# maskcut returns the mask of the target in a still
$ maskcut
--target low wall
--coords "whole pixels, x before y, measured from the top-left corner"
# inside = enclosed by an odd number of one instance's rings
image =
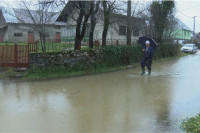
[[[139,45],[110,45],[100,49],[94,50],[89,50],[73,51],[75,50],[52,53],[46,53],[30,54],[29,59],[30,67],[42,67],[57,66],[61,66],[72,67],[77,64],[80,65],[91,67],[104,66],[110,67],[123,65],[127,65],[137,63],[139,63],[141,59],[142,55],[142,47]],[[180,49],[179,45],[173,44],[161,44],[163,45],[158,45],[154,53],[154,60],[167,57],[175,56],[179,55],[180,51]]]
[[[68,51],[68,52],[50,53],[41,53],[37,54],[31,53],[29,57],[30,67],[41,67],[58,66],[69,66],[73,67],[75,64],[84,63],[88,63],[92,61],[92,57],[90,57],[87,51]]]

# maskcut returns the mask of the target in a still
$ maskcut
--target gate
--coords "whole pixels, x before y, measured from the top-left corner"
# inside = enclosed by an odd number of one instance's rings
[[[36,43],[32,43],[27,45],[6,45],[0,46],[0,67],[21,67],[28,68],[29,66],[29,53],[32,52],[36,53],[37,51],[37,41]]]

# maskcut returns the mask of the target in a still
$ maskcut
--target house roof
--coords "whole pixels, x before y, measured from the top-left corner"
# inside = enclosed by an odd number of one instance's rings
[[[69,18],[67,16],[72,13],[73,9],[75,9],[74,6],[75,3],[76,5],[76,1],[72,1],[68,2],[62,11],[59,15],[57,19],[57,21],[66,22],[67,22],[67,18]]]
[[[192,31],[191,29],[180,20],[178,20],[178,28],[185,29],[185,30]]]
[[[11,8],[0,7],[0,11],[2,12],[3,16],[5,19],[6,23],[18,23],[35,24],[40,24],[41,22],[41,18],[40,20],[41,13],[39,11],[35,10],[29,10],[29,11],[25,9],[21,9]],[[45,16],[47,17],[43,17],[43,23],[49,25],[53,24],[54,25],[64,25],[67,23],[61,22],[56,22],[57,19],[60,14],[59,12],[45,12]]]

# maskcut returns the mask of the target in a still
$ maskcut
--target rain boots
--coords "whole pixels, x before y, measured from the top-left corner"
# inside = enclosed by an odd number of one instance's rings
[[[142,68],[141,76],[142,75],[146,74],[145,73],[145,68]]]
[[[148,70],[148,76],[152,75],[151,74],[151,70]]]

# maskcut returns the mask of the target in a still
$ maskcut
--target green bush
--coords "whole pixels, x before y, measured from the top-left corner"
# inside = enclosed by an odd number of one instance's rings
[[[114,45],[110,45],[105,47],[99,50],[101,51],[97,54],[101,54],[96,56],[101,58],[96,58],[102,61],[100,62],[106,65],[111,66],[124,65],[136,63],[140,61],[142,54],[142,47],[139,45],[127,45],[129,46],[124,45],[118,46]]]
[[[132,64],[140,62],[143,53],[142,52],[142,47],[139,45],[124,45],[118,46],[114,45],[110,45],[100,49],[99,55],[96,56],[98,57],[97,59],[101,60],[100,62],[106,65],[109,66],[125,65]],[[180,50],[179,45],[173,44],[159,44],[154,53],[154,60],[158,60],[157,59],[169,57],[176,56],[178,55]],[[99,61],[97,61],[98,62],[99,64]]]
[[[197,116],[185,119],[183,121],[181,125],[181,129],[185,130],[187,133],[200,133],[200,114],[197,115]]]

